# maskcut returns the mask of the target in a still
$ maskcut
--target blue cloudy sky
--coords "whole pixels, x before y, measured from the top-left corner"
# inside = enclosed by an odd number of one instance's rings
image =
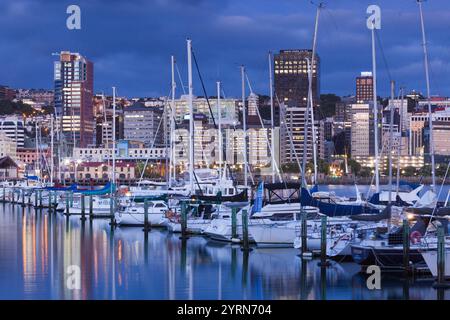
[[[148,96],[167,95],[170,89],[170,55],[174,54],[177,58],[184,82],[186,78],[186,58],[185,39],[190,36],[210,95],[214,94],[215,81],[222,80],[226,96],[239,96],[240,84],[239,64],[246,65],[254,91],[263,94],[268,92],[267,52],[287,48],[307,48],[311,46],[315,7],[307,0],[117,0],[0,0],[0,83],[15,87],[52,87],[52,51],[69,50],[82,53],[95,62],[95,90],[108,92],[113,85],[118,86],[119,94],[131,96]],[[381,94],[388,95],[389,79],[387,69],[398,83],[409,89],[423,90],[424,83],[421,40],[418,7],[415,0],[327,0],[320,21],[318,45],[318,53],[322,59],[321,74],[321,93],[333,92],[341,95],[352,94],[354,90],[354,77],[361,71],[371,69],[370,33],[365,27],[366,9],[369,4],[379,4],[382,9],[381,45],[387,62],[387,67],[379,50],[379,85]],[[449,60],[450,56],[450,2],[446,0],[429,0],[424,6],[431,62],[432,94],[450,94]],[[71,4],[80,5],[82,12],[82,30],[70,31],[66,29],[66,7]],[[201,95],[199,83],[195,81],[195,93]]]

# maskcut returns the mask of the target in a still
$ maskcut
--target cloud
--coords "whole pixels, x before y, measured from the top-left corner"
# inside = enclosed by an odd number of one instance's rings
[[[118,86],[121,93],[132,96],[147,95],[166,95],[170,81],[170,55],[176,55],[182,77],[186,79],[186,37],[191,37],[198,62],[209,93],[213,94],[216,80],[220,79],[228,96],[240,96],[239,65],[245,64],[256,92],[268,93],[267,52],[287,48],[311,48],[315,13],[316,8],[309,1],[285,0],[220,0],[136,0],[130,1],[78,0],[82,13],[82,31],[70,31],[65,28],[66,8],[73,0],[2,0],[0,4],[0,31],[2,71],[0,75],[0,82],[15,87],[52,87],[53,51],[72,50],[85,55],[95,63],[95,90],[108,90],[113,85]],[[371,70],[370,32],[365,28],[366,8],[373,0],[337,0],[328,2],[320,17],[318,41],[318,52],[321,58],[321,91],[348,94],[354,92],[354,78],[361,70]],[[380,94],[388,95],[389,89],[388,69],[398,82],[412,88],[423,88],[423,72],[420,29],[417,5],[412,1],[395,1],[381,0],[383,29],[379,32],[378,57]],[[433,81],[444,90],[450,85],[448,59],[449,53],[450,3],[425,2],[424,5]],[[194,84],[197,94],[202,94],[197,77]]]

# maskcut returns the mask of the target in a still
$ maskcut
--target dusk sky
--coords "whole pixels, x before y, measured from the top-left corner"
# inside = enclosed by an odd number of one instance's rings
[[[254,92],[268,94],[268,50],[275,52],[281,49],[310,48],[316,7],[307,0],[142,0],[121,1],[81,0],[76,1],[52,0],[0,0],[0,83],[15,88],[53,88],[53,52],[68,50],[82,53],[95,63],[95,91],[109,93],[113,85],[117,86],[119,95],[134,96],[153,96],[168,95],[170,88],[170,55],[175,54],[185,85],[187,80],[186,53],[186,38],[190,36],[209,94],[215,95],[215,81],[221,80],[226,96],[240,96],[240,80],[239,65],[246,65]],[[380,33],[381,44],[378,48],[379,93],[387,96],[389,89],[388,67],[394,80],[408,90],[414,89],[422,91],[425,86],[418,5],[415,0],[378,1],[354,0],[327,0],[320,20],[317,51],[321,59],[321,93],[354,94],[355,88],[354,79],[361,71],[371,70],[370,32],[366,27],[366,9],[369,4],[379,4],[382,9],[382,29]],[[450,19],[450,2],[446,0],[429,0],[423,4],[430,53],[432,94],[449,95]],[[80,5],[82,13],[82,29],[69,31],[66,27],[66,7],[71,4]],[[194,94],[203,95],[195,74]],[[383,59],[382,50],[387,61],[388,69]],[[178,83],[178,95],[182,89]]]

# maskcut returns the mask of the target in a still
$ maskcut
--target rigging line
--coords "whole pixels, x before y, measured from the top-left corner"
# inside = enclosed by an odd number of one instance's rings
[[[436,203],[433,209],[432,215],[431,216],[431,220],[432,220],[438,205],[438,200],[440,196],[444,186],[449,170],[450,166],[450,161],[447,166],[446,172],[444,177],[442,181],[441,187],[438,194],[436,199]],[[425,232],[424,238],[425,237],[426,237],[428,228]]]
[[[226,160],[225,162],[225,166],[228,171],[230,174],[231,179],[235,188],[236,191],[237,189],[236,187],[237,183],[232,173],[232,172],[231,168],[228,162]],[[222,82],[221,84],[221,88],[223,99],[226,99],[226,95],[223,86]],[[223,148],[223,153],[225,156],[226,158],[226,146],[224,143]],[[214,129],[218,129],[217,127]]]
[[[378,31],[377,33],[375,29],[376,40],[377,39],[380,49],[383,60],[386,70],[386,71],[388,75],[389,81],[392,81],[392,77],[389,66],[387,62],[387,61],[384,50],[383,45],[381,40],[381,36],[380,36]]]
[[[205,96],[206,101],[208,105],[209,110],[213,121],[214,127],[216,127],[216,123],[215,120],[210,103],[208,96],[201,73],[199,67],[194,50],[192,50],[192,54],[193,58],[196,68],[202,88],[203,92]]]
[[[145,163],[140,176],[138,183],[138,188],[140,185],[142,180],[147,166],[150,159],[149,155],[146,159]],[[157,137],[159,132],[160,127],[164,117],[161,117],[154,137],[151,145],[150,148],[151,149],[153,148]],[[166,98],[165,96],[165,100],[164,104],[166,105],[167,102],[169,98],[168,99],[169,94]],[[134,202],[135,196],[135,195],[134,194],[132,199]]]
[[[182,80],[181,74],[178,67],[178,65],[175,61],[175,66],[179,79],[183,93],[183,95],[186,95],[185,87]]]
[[[289,139],[291,147],[294,153],[294,155],[298,165],[300,174],[303,175],[303,173],[299,158],[293,142],[292,135],[292,134],[287,126],[287,124],[280,119],[280,128],[282,123],[283,124],[288,134]],[[275,91],[274,94],[274,95],[277,101],[279,109],[281,109],[281,104],[279,100],[278,96]]]
[[[265,131],[265,139],[267,144],[270,151],[270,155],[272,155],[274,151],[273,151],[269,140],[268,133],[269,130],[265,128],[264,123],[263,125],[263,120],[260,114],[258,106],[256,109],[259,120],[261,124],[262,129]],[[278,165],[275,160],[274,166],[275,164],[275,170],[276,170],[278,175],[281,182],[283,182],[283,180],[279,170]],[[251,91],[251,87],[247,72],[246,73],[247,82],[249,83],[249,87]]]

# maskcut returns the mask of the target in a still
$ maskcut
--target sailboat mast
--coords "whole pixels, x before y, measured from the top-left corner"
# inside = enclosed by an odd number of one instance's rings
[[[189,112],[189,169],[190,189],[191,193],[194,193],[194,130],[193,107],[193,94],[192,71],[192,43],[191,39],[187,39],[188,76],[188,86],[189,92],[188,96]]]
[[[36,158],[35,167],[35,172],[38,177],[39,177],[39,152],[38,135],[38,129],[37,118],[35,118],[35,149],[36,147],[35,154]]]
[[[222,147],[223,142],[222,133],[222,122],[221,99],[220,95],[221,89],[221,84],[219,80],[217,83],[217,102],[218,122],[218,135],[219,145],[218,143],[219,151],[219,181],[221,180],[222,174],[223,150],[223,145]]]
[[[375,26],[375,21],[373,21],[371,30],[372,44],[372,65],[373,87],[373,101],[374,123],[374,142],[375,148],[374,152],[375,156],[375,177],[376,193],[379,193],[380,189],[379,182],[379,147],[378,114],[377,88],[377,74],[376,55],[375,32],[376,27]]]
[[[165,99],[163,114],[163,123],[164,127],[163,134],[164,139],[165,157],[165,169],[164,174],[165,172],[165,178],[167,187],[169,187],[169,178],[170,180],[169,171],[169,153],[168,138],[167,133],[168,135],[167,129],[168,108],[169,107],[168,103],[168,99],[169,98]]]
[[[389,169],[388,167],[389,175],[389,198],[388,203],[390,207],[393,200],[391,199],[393,186],[392,185],[392,164],[393,166],[392,157],[392,152],[393,130],[393,124],[394,118],[393,103],[395,86],[395,82],[391,80],[391,96],[390,113],[389,132],[388,153],[388,157]]]
[[[273,84],[272,63],[272,54],[270,51],[268,55],[269,69],[269,76],[270,96],[271,118],[271,159],[272,179],[272,183],[275,183],[275,152],[274,121],[274,109],[273,88]]]
[[[399,142],[397,150],[397,171],[396,178],[397,176],[396,185],[396,195],[398,195],[400,183],[400,168],[401,160],[402,138],[402,134],[403,128],[402,124],[403,120],[402,116],[403,112],[404,104],[404,89],[402,86],[400,89],[401,100],[400,100],[399,121],[399,130],[398,128],[399,134]]]
[[[313,147],[313,152],[314,174],[314,183],[317,183],[317,176],[318,172],[317,167],[317,140],[315,124],[314,113],[314,105],[312,91],[312,76],[315,65],[315,59],[317,42],[318,26],[320,14],[323,5],[324,4],[320,3],[317,8],[315,22],[313,42],[312,53],[311,61],[308,76],[308,102],[310,110],[311,116],[312,139]]]
[[[421,26],[422,36],[422,42],[424,58],[424,63],[426,80],[427,98],[428,109],[429,119],[428,124],[429,122],[429,145],[430,145],[429,149],[431,157],[431,164],[432,184],[432,188],[433,192],[436,192],[435,166],[434,142],[433,133],[433,119],[431,103],[430,83],[429,72],[429,66],[427,44],[426,39],[424,19],[423,15],[422,4],[422,0],[416,0],[419,6]]]
[[[115,164],[116,156],[116,123],[115,125],[116,119],[116,87],[113,87],[113,102],[112,131],[112,181],[114,185],[116,181],[116,162]]]
[[[175,152],[174,141],[175,143],[175,92],[176,88],[175,75],[175,58],[172,54],[171,59],[171,84],[172,88],[171,93],[171,108],[170,131],[170,137],[171,135],[170,144],[171,155],[170,164],[170,171],[171,175],[169,177],[169,187],[172,187],[172,183],[176,178]]]
[[[53,135],[54,129],[54,120],[52,115],[51,117],[50,125],[51,129],[51,139],[50,164],[50,183],[51,187],[53,185],[54,167],[54,133]]]
[[[245,68],[242,64],[241,69],[241,75],[242,97],[242,101],[243,123],[243,151],[244,167],[243,165],[244,171],[244,184],[246,188],[248,185],[248,169],[247,148],[247,126],[246,107],[245,103],[246,99],[245,94]]]

